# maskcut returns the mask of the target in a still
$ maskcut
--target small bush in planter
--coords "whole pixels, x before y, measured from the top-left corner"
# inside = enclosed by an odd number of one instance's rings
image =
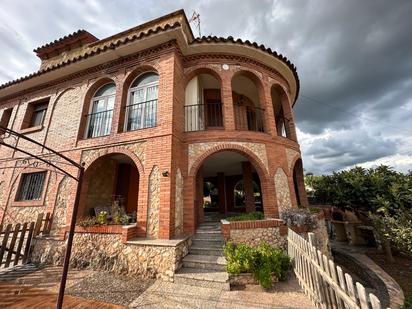
[[[264,219],[264,214],[261,212],[252,212],[250,213],[246,213],[238,215],[227,217],[226,220],[231,221],[237,221],[262,220]]]
[[[107,225],[108,221],[108,213],[105,211],[101,211],[96,218],[97,223],[101,225]]]
[[[303,227],[301,226],[307,227],[311,230],[312,230],[316,229],[317,225],[317,218],[316,214],[312,214],[308,209],[304,208],[288,208],[283,210],[280,214],[280,218],[289,226],[293,227],[294,226]]]
[[[228,243],[224,246],[223,251],[227,261],[227,271],[231,274],[235,275],[243,273],[252,273],[261,286],[265,288],[269,288],[272,287],[272,273],[281,281],[285,280],[288,270],[290,269],[291,263],[290,257],[281,249],[273,247],[266,243],[261,243],[257,249],[244,244],[235,245],[232,243]]]

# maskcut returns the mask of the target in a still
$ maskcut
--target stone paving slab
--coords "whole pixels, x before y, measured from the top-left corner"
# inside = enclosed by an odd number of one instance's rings
[[[135,300],[129,306],[136,308],[153,309],[157,308],[164,309],[168,308],[179,309],[205,308],[224,309],[262,309],[271,308],[310,309],[315,308],[307,296],[301,290],[295,277],[291,276],[287,282],[277,283],[274,289],[267,291],[263,290],[260,286],[248,286],[245,290],[229,291],[224,291],[216,289],[205,288],[167,282],[158,281],[149,288]]]

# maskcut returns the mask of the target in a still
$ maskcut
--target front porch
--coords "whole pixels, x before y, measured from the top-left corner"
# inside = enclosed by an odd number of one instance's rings
[[[231,214],[242,213],[248,213],[258,211],[263,212],[263,200],[260,177],[251,161],[245,156],[238,152],[230,151],[222,151],[214,154],[205,159],[198,172],[196,178],[196,199],[195,204],[198,211],[198,222],[203,222],[205,213],[214,213],[219,214],[223,217]]]

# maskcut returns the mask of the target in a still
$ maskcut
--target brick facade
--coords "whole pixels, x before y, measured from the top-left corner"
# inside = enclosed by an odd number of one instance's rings
[[[137,231],[132,234],[141,237],[170,239],[179,234],[191,234],[202,219],[202,210],[198,202],[204,193],[196,180],[200,177],[202,164],[211,155],[224,151],[236,152],[248,159],[259,176],[263,200],[263,210],[267,217],[277,218],[285,198],[279,199],[279,190],[290,196],[290,207],[298,204],[294,187],[299,188],[300,203],[305,203],[302,177],[295,177],[299,182],[294,186],[294,172],[303,174],[303,170],[296,171],[294,165],[300,157],[292,110],[297,94],[298,80],[289,63],[252,45],[221,42],[195,42],[183,12],[177,12],[142,26],[100,41],[90,43],[81,49],[74,49],[71,61],[61,60],[56,55],[42,64],[43,71],[32,77],[0,87],[0,118],[5,110],[12,108],[9,127],[67,156],[77,162],[85,164],[87,176],[82,188],[81,207],[108,199],[115,189],[116,169],[109,163],[113,158],[118,164],[126,162],[139,174],[136,196]],[[28,220],[37,213],[49,211],[53,213],[53,233],[61,235],[70,220],[76,187],[75,182],[48,167],[43,199],[39,201],[27,201],[19,205],[15,203],[15,194],[18,189],[20,175],[25,172],[25,154],[0,145],[0,167],[5,171],[0,174],[0,222]],[[212,74],[220,83],[223,123],[222,128],[185,133],[185,89],[191,78],[203,73]],[[156,123],[154,127],[125,132],[126,108],[129,98],[129,89],[136,78],[147,72],[154,72],[159,75]],[[257,86],[260,104],[264,112],[264,132],[236,130],[232,85],[233,77],[243,75],[251,79]],[[85,139],[87,119],[92,98],[98,89],[109,82],[117,86],[109,135]],[[278,136],[271,94],[274,88],[281,89],[284,117],[288,119],[287,137]],[[26,129],[27,115],[31,102],[48,100],[48,107],[42,126]],[[34,147],[19,139],[17,145],[44,157],[51,158],[42,147]],[[281,188],[276,187],[276,176],[279,169],[283,171]],[[76,169],[64,165],[65,170],[75,175]],[[100,163],[105,167],[98,173],[93,172]],[[250,186],[248,186],[248,210],[253,208],[250,204]],[[244,165],[245,172],[250,176],[250,166]]]

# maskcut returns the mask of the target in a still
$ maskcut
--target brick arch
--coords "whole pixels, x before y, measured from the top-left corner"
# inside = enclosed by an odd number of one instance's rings
[[[275,89],[279,94],[281,104],[283,109],[284,115],[284,117],[288,119],[289,124],[289,128],[286,128],[286,130],[289,130],[290,138],[291,139],[295,141],[297,141],[296,132],[294,122],[292,106],[290,99],[290,97],[285,87],[278,82],[273,82],[270,86],[270,100],[271,104],[270,105],[273,110],[273,113],[276,118],[276,116],[275,111],[273,107],[273,102],[272,91]]]
[[[206,159],[214,154],[224,151],[231,151],[239,153],[250,161],[256,170],[260,180],[262,197],[263,199],[263,207],[265,214],[270,217],[277,217],[276,206],[276,202],[271,195],[270,187],[272,186],[268,171],[264,164],[253,151],[241,145],[229,143],[215,146],[207,150],[196,159],[189,170],[188,176],[191,182],[189,188],[196,196],[196,180],[198,172],[200,168]],[[200,217],[194,214],[199,214],[196,209],[197,205],[194,205],[194,209],[190,209],[190,211],[196,226]]]
[[[87,115],[90,107],[91,101],[95,93],[103,86],[110,83],[114,83],[116,85],[116,89],[117,91],[118,85],[115,78],[111,76],[103,76],[95,81],[90,85],[88,87],[84,95],[82,100],[83,104],[78,135],[78,139],[83,139],[85,132],[86,128],[87,120],[84,116]]]
[[[129,90],[134,81],[142,75],[148,73],[156,73],[159,77],[159,89],[160,87],[161,79],[161,75],[157,67],[150,65],[143,65],[139,66],[128,73],[125,77],[121,86],[120,101],[120,112],[118,125],[117,132],[123,132],[125,121],[125,105],[126,107],[128,102],[129,96]]]
[[[126,94],[133,82],[140,76],[146,73],[150,73],[151,72],[155,73],[160,76],[158,68],[152,65],[141,65],[134,69],[128,73],[127,73],[123,82],[122,89],[123,87],[123,95],[125,90],[126,90]]]
[[[136,155],[132,152],[126,149],[115,147],[110,148],[100,149],[96,151],[83,162],[85,168],[84,179],[81,187],[79,208],[78,217],[79,218],[83,216],[87,202],[87,194],[89,194],[89,186],[92,179],[90,178],[94,171],[101,166],[100,164],[104,162],[106,158],[107,159],[115,155],[121,154],[126,156],[133,161],[134,165],[138,172],[138,184],[139,190],[144,178],[144,174],[143,167],[140,161]],[[139,198],[136,206],[141,203]],[[140,197],[140,191],[139,194]]]
[[[240,75],[242,75],[250,79],[255,85],[257,87],[259,98],[260,107],[263,108],[265,107],[265,103],[266,99],[265,98],[263,81],[256,74],[256,73],[251,70],[247,68],[241,67],[243,68],[239,68],[236,72],[235,71],[231,78],[231,84],[233,87],[233,82],[234,78]]]
[[[190,72],[186,72],[184,80],[184,89],[186,89],[188,83],[196,76],[200,74],[207,74],[211,75],[217,79],[222,89],[222,78],[217,70],[214,69],[206,66],[200,65],[202,66],[198,66],[191,68]]]
[[[264,164],[257,156],[254,152],[247,148],[241,145],[229,143],[223,144],[212,147],[204,152],[195,160],[190,168],[189,172],[189,176],[194,177],[201,166],[206,159],[212,155],[219,152],[226,151],[231,151],[236,152],[242,155],[251,161],[253,165],[256,169],[261,179],[265,179],[269,176],[266,168]]]
[[[130,158],[133,162],[139,173],[139,174],[141,178],[144,174],[144,168],[139,158],[131,151],[127,149],[118,147],[109,147],[111,148],[107,148],[96,150],[93,154],[93,155],[88,158],[83,162],[84,164],[85,169],[85,173],[98,161],[103,158],[113,155],[117,154],[121,154],[125,155]]]
[[[290,171],[293,183],[293,190],[295,197],[297,205],[309,206],[308,205],[306,191],[304,183],[303,163],[301,157],[302,156],[296,156],[292,162],[291,169],[291,171]]]

